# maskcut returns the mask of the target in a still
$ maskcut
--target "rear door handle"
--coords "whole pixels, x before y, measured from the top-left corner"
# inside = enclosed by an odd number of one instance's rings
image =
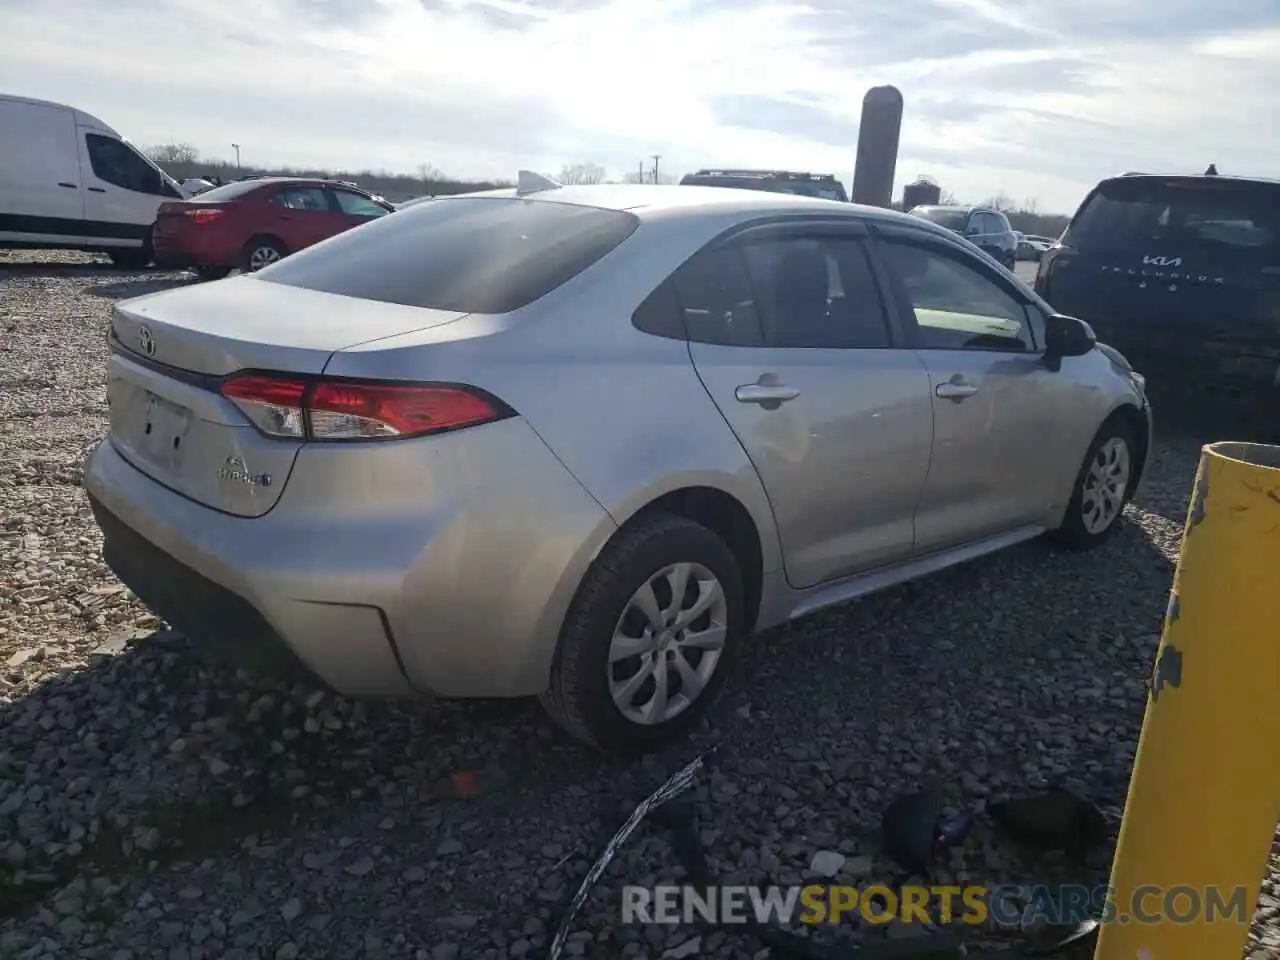
[[[969,383],[950,381],[936,385],[935,393],[938,398],[949,399],[957,402],[961,401],[977,393],[979,389],[978,385]]]
[[[735,398],[742,403],[771,404],[779,404],[797,398],[801,392],[796,388],[781,384],[769,385],[758,384],[739,385],[735,391]]]
[[[73,183],[65,182],[59,182],[57,185],[60,187],[65,188],[76,189],[77,185]]]
[[[106,191],[104,188],[91,187],[87,188],[90,192],[105,193]]]

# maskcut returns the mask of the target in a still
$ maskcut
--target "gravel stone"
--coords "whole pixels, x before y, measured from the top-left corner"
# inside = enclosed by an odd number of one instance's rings
[[[813,855],[809,868],[810,872],[818,877],[827,878],[835,877],[845,864],[845,857],[837,851],[821,850]]]
[[[84,453],[106,431],[105,331],[116,300],[193,282],[184,272],[122,272],[89,255],[0,251],[0,956],[117,960],[345,956],[433,960],[544,956],[563,907],[604,842],[654,786],[695,754],[717,747],[690,796],[716,873],[745,882],[802,882],[820,852],[843,881],[884,883],[896,874],[871,840],[886,802],[899,792],[936,786],[953,809],[977,809],[1040,780],[1060,780],[1118,812],[1124,797],[1201,442],[1254,429],[1234,415],[1205,433],[1160,405],[1148,479],[1112,542],[1088,555],[1064,554],[1033,542],[771,631],[746,646],[722,699],[690,738],[636,764],[604,758],[566,741],[530,702],[368,704],[226,668],[150,613],[108,570],[80,481]],[[622,884],[680,881],[667,839],[643,825],[616,856],[575,921],[567,956],[767,958],[763,945],[736,931],[622,927],[617,920]],[[1031,870],[994,839],[980,817],[974,833],[940,870],[939,882],[1023,883],[1069,879],[1060,863]],[[1280,957],[1280,842],[1273,849],[1245,956]],[[465,798],[449,794],[450,776],[464,771],[486,787]],[[1088,863],[1086,882],[1107,882],[1109,852]]]

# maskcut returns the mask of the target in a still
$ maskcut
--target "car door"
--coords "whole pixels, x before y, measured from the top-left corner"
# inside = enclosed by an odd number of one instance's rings
[[[1072,407],[1074,381],[1049,371],[1043,362],[1043,316],[996,267],[958,245],[915,231],[882,228],[874,245],[892,284],[911,343],[928,370],[934,414],[932,456],[915,523],[917,553],[928,553],[1045,521],[1056,494],[1060,459],[1051,453],[1061,415]]]
[[[77,246],[83,243],[84,213],[74,117],[70,110],[55,106],[0,99],[0,129],[5,131],[5,145],[0,151],[0,240],[19,243],[28,242]]]
[[[291,253],[301,250],[347,229],[345,217],[336,211],[324,187],[317,185],[282,185],[266,205],[271,223],[268,229],[282,239]]]
[[[372,199],[357,192],[336,187],[327,189],[332,211],[339,215],[344,230],[367,223],[387,214],[390,210]]]
[[[853,220],[777,225],[754,229],[692,258],[672,279],[690,341],[690,354],[707,391],[747,452],[768,494],[777,521],[788,582],[795,588],[806,588],[909,558],[914,540],[913,516],[927,472],[932,422],[928,375],[918,356],[903,346],[864,248],[865,226]]]
[[[127,144],[115,137],[81,127],[80,132],[81,157],[80,164],[84,195],[85,231],[91,243],[123,248],[140,246],[148,238],[160,204],[167,199],[180,199],[180,195],[169,189],[160,171]]]

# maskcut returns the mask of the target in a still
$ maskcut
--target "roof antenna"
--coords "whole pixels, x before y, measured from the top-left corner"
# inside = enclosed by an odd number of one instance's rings
[[[1206,170],[1204,174],[1206,176],[1217,176],[1218,172],[1215,164],[1211,163]]]
[[[527,170],[518,170],[517,195],[521,196],[542,191],[561,188],[561,184],[541,174]]]

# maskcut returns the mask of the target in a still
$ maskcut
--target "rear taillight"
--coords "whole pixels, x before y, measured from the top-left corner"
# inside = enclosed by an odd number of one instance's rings
[[[185,211],[192,224],[197,225],[203,225],[214,221],[220,218],[224,215],[225,211],[221,209],[191,209]]]
[[[512,412],[496,400],[469,388],[451,385],[419,384],[408,385],[338,380],[317,380],[256,374],[236,376],[223,383],[220,393],[232,401],[261,432],[276,437],[326,441],[384,439],[411,437],[450,431],[506,418]]]
[[[1056,265],[1065,261],[1064,254],[1069,254],[1069,249],[1060,243],[1056,243],[1045,251],[1040,258],[1034,283],[1034,288],[1039,295],[1046,296],[1049,282],[1054,272]]]

